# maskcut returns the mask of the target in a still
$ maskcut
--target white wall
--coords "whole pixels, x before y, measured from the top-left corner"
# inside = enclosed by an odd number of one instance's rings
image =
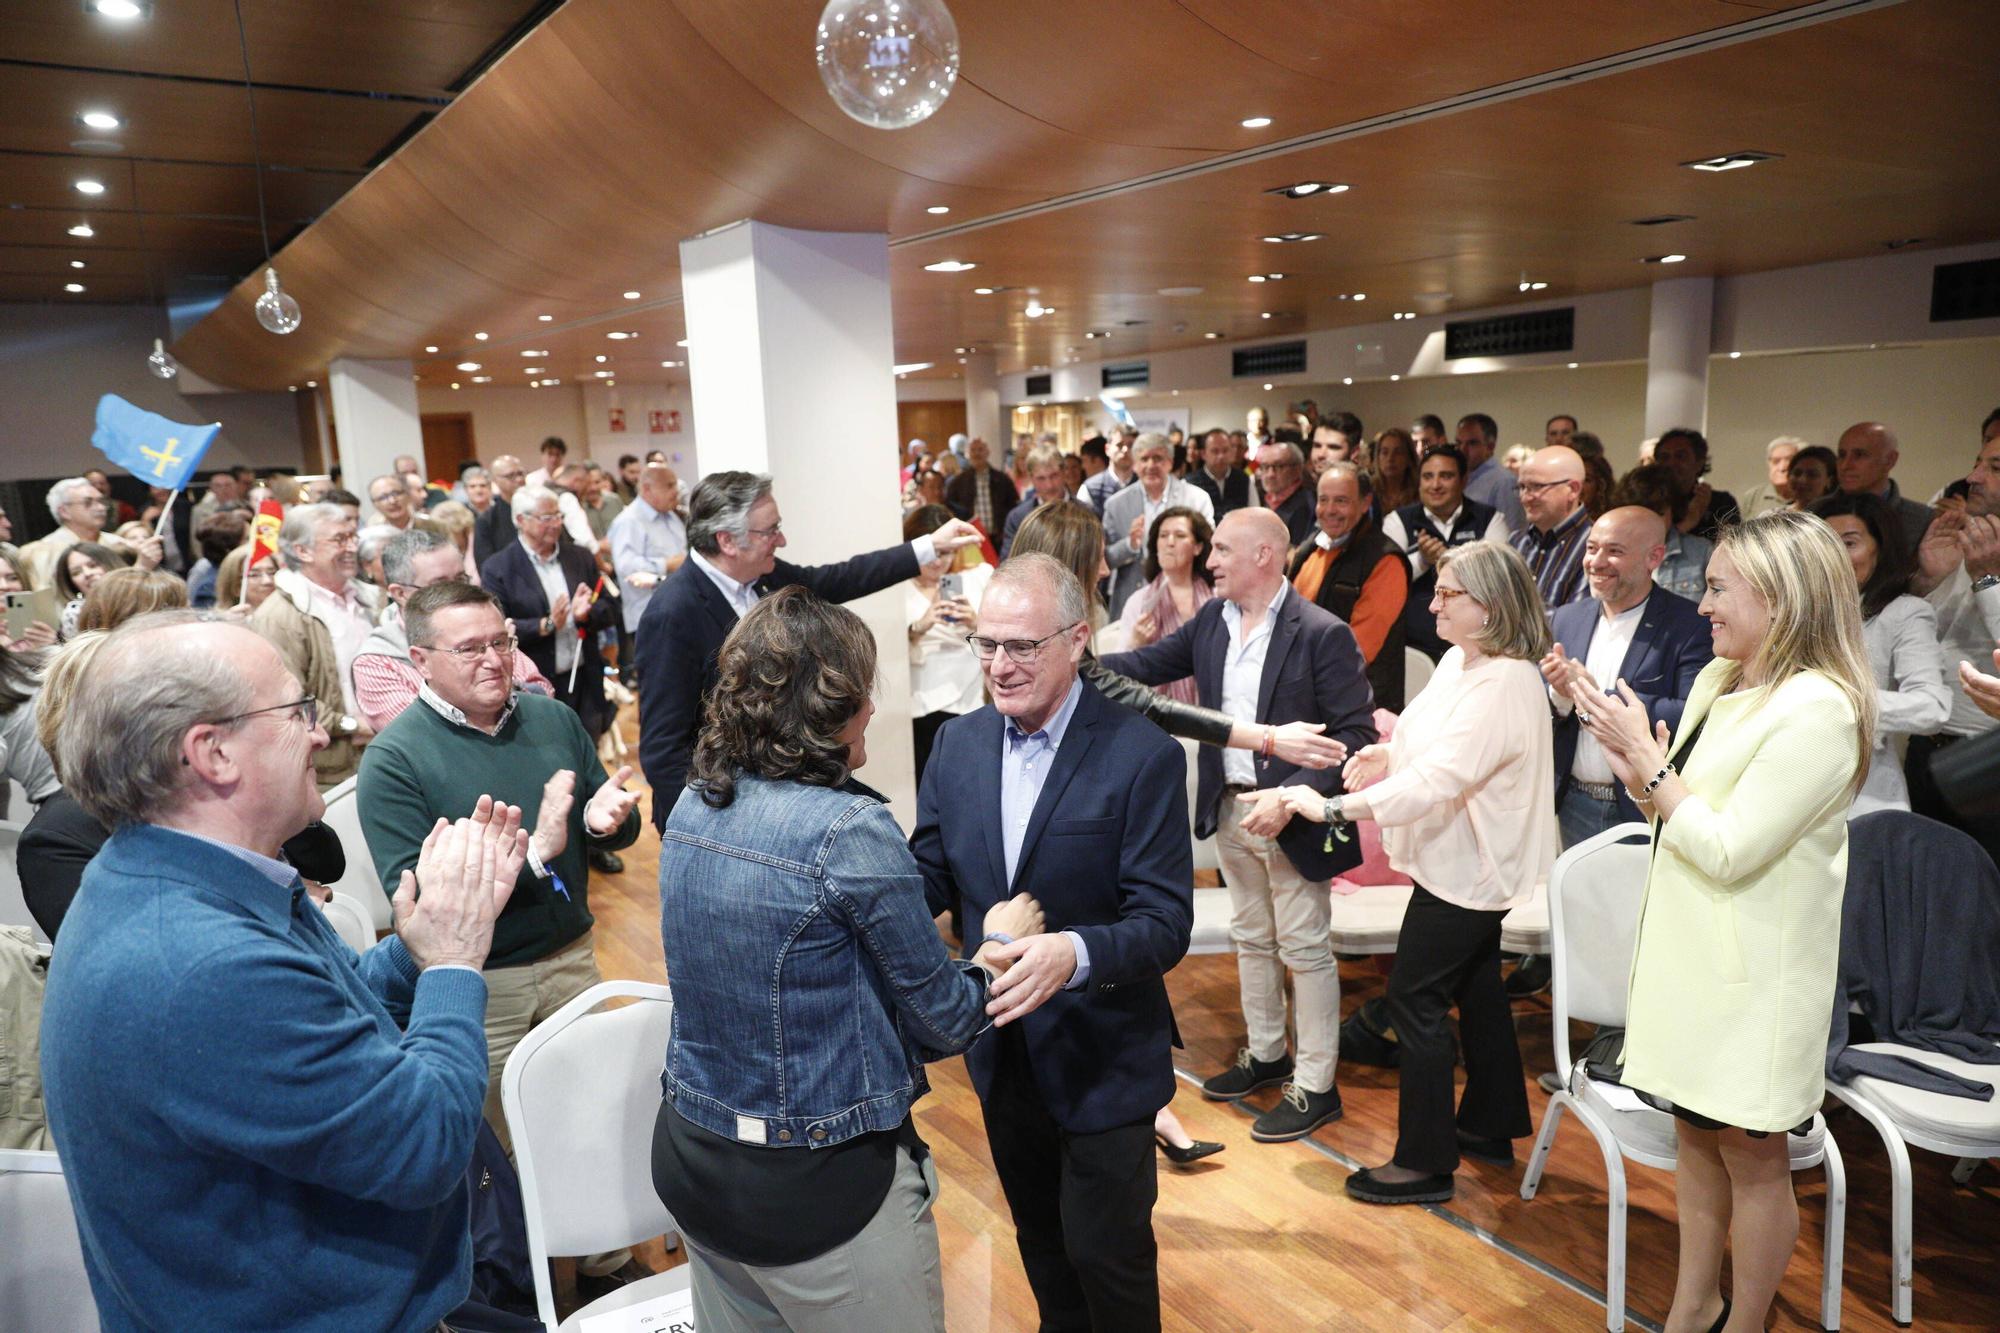
[[[608,468],[622,455],[629,453],[642,457],[655,447],[664,451],[670,464],[689,486],[702,475],[696,449],[694,413],[687,385],[619,385],[611,388],[593,384],[581,387],[588,455]],[[677,413],[678,431],[651,431],[652,413],[663,413],[662,425],[675,424],[671,414]],[[613,408],[623,411],[625,430],[619,433],[611,429]]]
[[[299,469],[304,461],[294,399],[290,393],[184,393],[180,381],[162,381],[151,374],[144,362],[162,328],[159,312],[151,307],[63,306],[51,304],[0,304],[0,478],[56,478],[103,465],[103,457],[89,443],[99,396],[113,392],[140,407],[189,424],[221,421],[223,428],[205,458],[204,466],[245,463],[259,467]]]

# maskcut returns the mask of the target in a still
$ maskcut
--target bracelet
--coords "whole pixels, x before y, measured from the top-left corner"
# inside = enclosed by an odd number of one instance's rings
[[[1654,774],[1650,781],[1646,783],[1639,794],[1639,800],[1650,800],[1651,796],[1660,786],[1668,775],[1677,772],[1673,763],[1669,760]]]
[[[1327,825],[1328,830],[1323,842],[1322,852],[1329,853],[1333,852],[1335,839],[1345,844],[1351,841],[1351,824],[1344,816],[1344,796],[1323,798],[1322,813],[1322,822]]]
[[[1264,735],[1260,750],[1261,755],[1266,758],[1272,757],[1275,753],[1276,735],[1276,728],[1272,726],[1265,726]]]

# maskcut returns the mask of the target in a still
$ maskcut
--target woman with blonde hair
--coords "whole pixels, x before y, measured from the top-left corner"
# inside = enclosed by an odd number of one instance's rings
[[[1654,844],[1630,981],[1623,1083],[1676,1118],[1680,1261],[1667,1329],[1680,1333],[1712,1328],[1737,1333],[1761,1329],[1794,1247],[1798,1225],[1786,1136],[1808,1128],[1823,1097],[1825,1051],[1837,982],[1849,806],[1869,768],[1878,709],[1853,566],[1831,527],[1811,514],[1779,510],[1723,530],[1708,570],[1701,610],[1711,621],[1715,660],[1698,675],[1676,734],[1648,726],[1644,709],[1622,680],[1611,696],[1577,674],[1569,687],[1581,722],[1604,747],[1615,774],[1654,824]],[[1724,1249],[1733,1242],[1731,1298],[1718,1290]]]
[[[79,632],[111,629],[138,615],[157,610],[188,607],[190,603],[188,587],[179,577],[165,571],[128,568],[110,571],[96,581],[84,598],[76,623]]]
[[[1350,1175],[1346,1192],[1367,1203],[1393,1204],[1441,1201],[1453,1197],[1460,1154],[1511,1165],[1514,1140],[1532,1132],[1519,1049],[1500,969],[1501,920],[1546,881],[1558,850],[1553,804],[1553,739],[1539,663],[1553,640],[1533,575],[1521,554],[1502,544],[1479,540],[1443,553],[1430,611],[1448,648],[1430,682],[1403,711],[1390,743],[1367,746],[1342,771],[1347,794],[1330,798],[1305,785],[1284,788],[1285,804],[1294,814],[1329,825],[1328,839],[1352,837],[1349,822],[1370,818],[1380,825],[1390,864],[1414,881],[1387,990],[1387,1013],[1401,1045],[1398,1136],[1391,1162]],[[1467,1081],[1454,1117],[1454,1049],[1449,1014],[1456,1005]]]
[[[1417,501],[1419,467],[1412,434],[1402,427],[1389,427],[1375,437],[1369,467],[1375,510],[1378,515],[1385,516]]]
[[[240,605],[244,615],[252,614],[274,590],[277,565],[275,554],[267,551],[263,557],[246,570],[253,546],[246,544],[231,551],[219,565],[216,581],[215,607],[226,613],[233,613]]]

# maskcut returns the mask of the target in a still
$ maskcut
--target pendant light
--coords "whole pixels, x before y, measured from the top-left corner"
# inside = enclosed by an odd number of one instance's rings
[[[259,324],[274,334],[285,335],[292,333],[300,326],[302,315],[298,302],[282,290],[279,277],[272,266],[265,195],[262,174],[261,145],[255,105],[255,97],[241,0],[233,0],[244,71],[256,181],[260,232],[266,257],[265,290],[254,302],[254,312]]]

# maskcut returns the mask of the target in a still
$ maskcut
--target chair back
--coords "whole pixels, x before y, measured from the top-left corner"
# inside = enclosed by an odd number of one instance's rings
[[[1652,851],[1650,828],[1634,821],[1614,827],[1567,850],[1555,862],[1547,888],[1552,955],[1552,1001],[1558,1074],[1567,1080],[1571,1067],[1568,1026],[1571,1019],[1619,1028],[1625,1024],[1629,980],[1640,913]]]
[[[663,985],[616,980],[592,986],[528,1033],[510,1055],[502,1072],[502,1104],[520,1175],[532,1267],[540,1273],[550,1256],[576,1256],[616,1250],[677,1229],[653,1187],[651,1168],[654,1127],[662,1101],[661,1077],[671,1024],[671,992]],[[616,997],[631,997],[634,1003],[593,1013],[596,1007]],[[552,1307],[541,1312],[550,1327],[556,1326]]]
[[[321,822],[339,837],[348,867],[339,882],[343,892],[365,908],[370,925],[377,931],[388,929],[394,922],[388,894],[384,891],[362,830],[356,794],[357,778],[348,778],[323,794],[327,808]]]
[[[25,824],[0,819],[0,925],[19,925],[29,929],[38,943],[48,943],[48,939],[28,911],[17,865],[17,848]]]
[[[94,1333],[100,1326],[89,1284],[71,1202],[55,1152],[0,1149],[0,1237],[6,1238],[0,1249],[0,1328],[28,1333],[51,1331]]]
[[[1435,671],[1437,665],[1429,656],[1418,649],[1405,646],[1405,670],[1404,693],[1405,705],[1417,696],[1429,682]]]
[[[333,891],[331,900],[322,905],[323,914],[340,938],[358,953],[364,952],[375,945],[377,938],[376,930],[371,923],[367,909],[356,899],[339,891]]]

